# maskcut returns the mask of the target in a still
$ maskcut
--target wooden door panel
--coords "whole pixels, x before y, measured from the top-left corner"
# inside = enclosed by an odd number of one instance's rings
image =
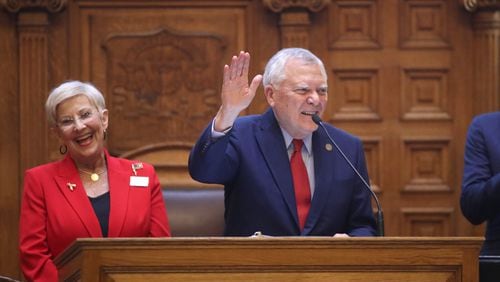
[[[466,64],[452,60],[461,50],[454,45],[463,45],[466,31],[459,37],[455,36],[459,27],[459,14],[454,3],[442,0],[416,1],[409,0],[395,1],[332,1],[329,11],[329,40],[328,64],[330,79],[330,97],[325,119],[336,125],[363,137],[370,176],[386,214],[386,233],[390,235],[435,236],[445,236],[455,234],[455,226],[462,220],[458,204],[461,159],[463,136],[456,136],[456,128],[462,121],[456,118],[456,105],[472,102],[462,92],[471,87],[470,82],[459,78],[467,68]]]

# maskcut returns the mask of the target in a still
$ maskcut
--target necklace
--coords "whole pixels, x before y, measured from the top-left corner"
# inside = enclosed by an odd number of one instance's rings
[[[100,172],[93,172],[82,169],[80,169],[78,170],[88,175],[90,175],[90,179],[94,182],[97,182],[99,179],[101,174],[102,174],[107,171],[105,170],[104,170]]]

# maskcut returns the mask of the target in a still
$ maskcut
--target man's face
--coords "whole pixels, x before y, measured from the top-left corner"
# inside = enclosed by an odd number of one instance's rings
[[[313,64],[306,64],[302,61],[297,59],[291,59],[286,63],[285,70],[285,79],[278,85],[269,85],[265,87],[265,93],[267,101],[272,108],[281,127],[289,133],[294,138],[301,139],[315,131],[318,127],[312,120],[312,115],[316,114],[321,116],[325,110],[327,99],[327,83],[326,78],[322,75],[320,66]]]

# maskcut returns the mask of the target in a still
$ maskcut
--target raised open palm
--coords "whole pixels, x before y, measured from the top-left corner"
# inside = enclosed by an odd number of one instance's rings
[[[230,65],[224,65],[224,73],[221,97],[222,101],[222,107],[227,111],[238,113],[247,108],[253,99],[257,89],[262,79],[262,75],[256,75],[249,86],[248,81],[248,74],[250,62],[250,53],[241,51],[238,56],[233,56]]]

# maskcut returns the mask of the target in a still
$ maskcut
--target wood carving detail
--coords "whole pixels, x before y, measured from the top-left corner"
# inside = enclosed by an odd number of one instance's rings
[[[120,120],[120,128],[111,127],[109,145],[117,154],[149,144],[173,141],[193,143],[201,131],[218,110],[220,79],[214,79],[214,75],[221,73],[221,62],[225,43],[221,38],[207,34],[183,34],[164,29],[152,33],[111,35],[105,41],[102,47],[106,50],[107,64],[108,88],[107,93],[112,96],[108,100],[111,120]]]
[[[497,0],[462,0],[464,6],[467,11],[472,12],[473,12],[480,9],[500,9],[500,2]]]
[[[404,236],[452,236],[453,234],[451,224],[453,218],[454,208],[403,208],[401,211],[403,216],[402,221],[403,221],[401,234]]]
[[[281,14],[280,27],[281,25],[281,44],[283,48],[290,47],[300,47],[309,48],[309,30],[310,22],[308,13],[304,11],[289,11]]]
[[[318,12],[329,4],[331,0],[262,0],[265,7],[276,13],[280,13],[281,48],[292,47],[298,47],[309,48],[309,31],[310,23],[308,11],[313,12]]]
[[[330,105],[334,105],[332,120],[380,120],[380,116],[378,112],[379,89],[378,80],[378,71],[373,69],[339,69],[334,71],[334,76],[333,91],[335,103]]]
[[[331,0],[262,0],[263,4],[272,11],[276,13],[282,12],[284,9],[291,8],[304,8],[312,12],[317,12],[321,10],[329,4]]]
[[[5,6],[6,10],[12,13],[16,13],[22,10],[30,9],[31,10],[35,9],[46,10],[53,13],[59,12],[64,9],[67,3],[67,0],[0,0],[0,6]]]
[[[474,58],[475,70],[474,75],[475,93],[483,95],[483,99],[475,99],[475,113],[491,111],[497,111],[500,107],[500,83],[498,79],[500,75],[500,2],[498,2],[496,7],[488,6],[491,9],[478,9],[473,15],[473,20],[472,24],[474,31]]]
[[[403,172],[404,187],[403,190],[409,192],[447,191],[451,191],[449,183],[449,164],[451,163],[449,158],[450,152],[449,144],[451,140],[444,138],[439,140],[434,138],[428,139],[408,139],[404,140],[404,151],[402,155],[404,158],[404,167],[408,169]]]
[[[407,0],[402,3],[400,14],[401,42],[401,48],[450,48],[448,26],[447,3],[442,0]]]
[[[380,22],[378,12],[378,1],[336,1],[332,6],[330,18],[329,29],[331,29],[329,47],[335,49],[369,49],[380,48],[379,37]]]
[[[450,113],[448,86],[448,69],[403,69],[401,97],[403,114],[402,118],[405,120],[447,120],[451,118]]]

